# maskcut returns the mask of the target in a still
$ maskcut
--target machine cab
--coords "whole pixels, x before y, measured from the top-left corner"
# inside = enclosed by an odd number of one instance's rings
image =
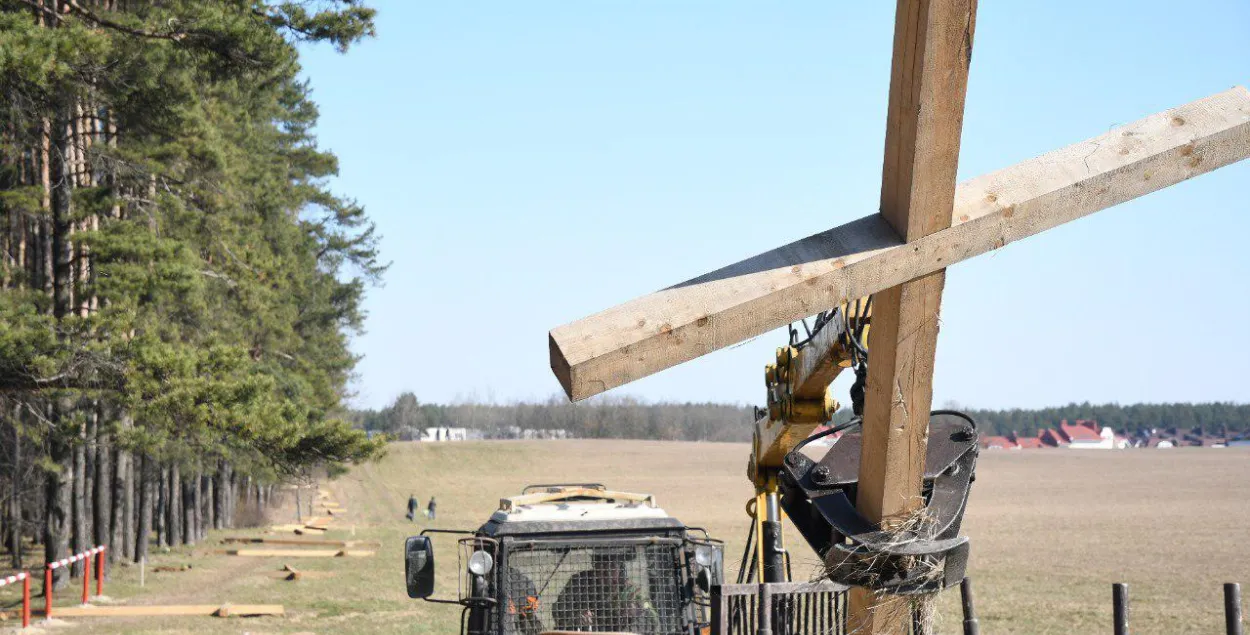
[[[408,539],[405,549],[405,569],[410,597],[463,605],[462,633],[476,635],[538,635],[550,631],[628,632],[643,635],[682,635],[700,632],[708,621],[708,592],[722,580],[723,544],[667,515],[650,495],[612,491],[599,484],[529,486],[518,496],[502,499],[499,508],[476,532],[427,531]],[[458,534],[458,598],[436,599],[434,542],[430,537],[445,533]]]

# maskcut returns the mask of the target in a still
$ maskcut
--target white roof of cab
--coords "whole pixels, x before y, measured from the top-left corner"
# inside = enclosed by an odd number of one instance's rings
[[[648,494],[611,491],[601,487],[573,486],[550,486],[541,490],[501,499],[499,508],[490,519],[497,523],[528,521],[576,521],[668,518],[668,514],[656,505],[654,497]]]

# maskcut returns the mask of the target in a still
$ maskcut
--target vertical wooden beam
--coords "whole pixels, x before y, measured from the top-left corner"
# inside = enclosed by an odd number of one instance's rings
[[[898,0],[891,76],[880,213],[907,243],[951,226],[965,98],[975,22],[976,0]],[[875,296],[857,506],[868,519],[888,526],[890,520],[905,517],[920,507],[939,313],[945,274],[943,270],[886,290]],[[911,613],[901,598],[878,598],[863,589],[851,595],[851,632],[867,634],[904,634],[910,630]]]

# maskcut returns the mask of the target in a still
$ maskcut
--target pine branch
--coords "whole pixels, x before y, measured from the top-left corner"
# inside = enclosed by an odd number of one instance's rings
[[[75,14],[88,20],[98,25],[138,37],[169,40],[177,42],[185,38],[188,33],[181,31],[170,31],[162,32],[148,31],[127,26],[100,16],[89,9],[82,6],[75,0],[62,0],[71,10]],[[30,4],[31,0],[22,0]]]

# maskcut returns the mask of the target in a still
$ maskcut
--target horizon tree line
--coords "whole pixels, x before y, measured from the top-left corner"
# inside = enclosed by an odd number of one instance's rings
[[[505,428],[564,429],[576,437],[700,441],[746,442],[751,440],[756,408],[744,404],[648,402],[634,397],[609,395],[573,404],[562,396],[554,396],[542,402],[486,403],[471,401],[450,404],[422,403],[413,392],[403,392],[389,405],[379,409],[355,409],[350,418],[358,428],[404,440],[418,438],[421,430],[428,427],[463,427],[498,436]],[[982,435],[999,435],[1013,432],[1033,436],[1041,429],[1056,426],[1061,420],[1092,419],[1118,430],[1203,427],[1211,430],[1250,431],[1250,404],[1229,403],[1091,404],[1087,402],[1056,407],[1031,409],[968,409],[951,402],[943,407],[963,410],[974,418]],[[836,413],[833,423],[846,422],[853,415],[848,407]]]

